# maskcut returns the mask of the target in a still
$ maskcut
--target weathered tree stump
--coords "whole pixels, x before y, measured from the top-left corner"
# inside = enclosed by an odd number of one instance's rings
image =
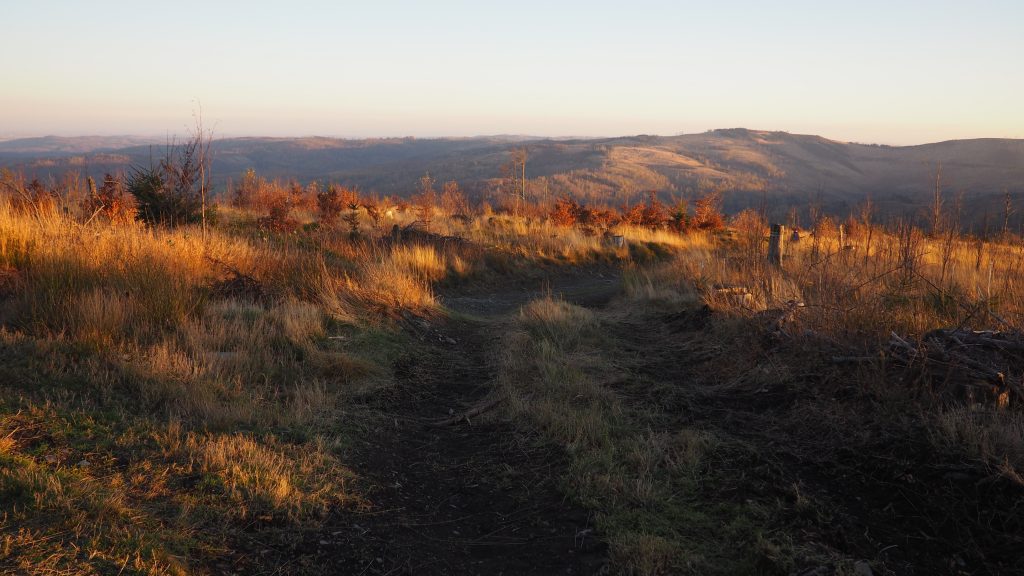
[[[780,266],[785,255],[785,238],[786,230],[784,225],[774,223],[771,227],[771,231],[769,239],[768,256],[768,262],[776,266]]]

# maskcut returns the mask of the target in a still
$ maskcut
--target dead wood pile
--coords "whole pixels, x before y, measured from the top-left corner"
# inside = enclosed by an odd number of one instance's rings
[[[392,227],[391,238],[393,242],[404,242],[426,244],[442,247],[449,245],[461,245],[469,243],[466,239],[457,235],[445,235],[431,232],[423,228],[419,221],[415,221],[403,227],[399,227],[397,224]]]
[[[255,278],[222,261],[212,258],[207,258],[213,263],[224,269],[227,273],[227,277],[221,280],[212,283],[210,287],[211,295],[218,299],[228,299],[243,300],[255,302],[265,302],[269,300],[270,296],[261,282]]]
[[[918,342],[912,342],[893,333],[887,353],[891,361],[905,369],[905,378],[924,385],[935,394],[946,399],[970,403],[993,404],[1001,408],[1024,401],[1024,386],[1021,379],[1024,374],[1024,334],[1017,332],[973,331],[962,329],[937,329],[926,333]]]

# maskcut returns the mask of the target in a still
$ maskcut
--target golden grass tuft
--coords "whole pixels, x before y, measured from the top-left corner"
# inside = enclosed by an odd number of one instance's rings
[[[391,311],[400,310],[427,311],[436,307],[436,300],[430,285],[418,274],[396,266],[394,262],[386,257],[367,264],[362,270],[361,277],[350,283],[350,289],[364,302],[376,310]]]
[[[132,336],[133,322],[138,313],[135,309],[135,302],[130,298],[102,289],[95,289],[79,296],[75,303],[74,326],[75,336],[79,341],[91,343],[99,348],[116,346]]]
[[[176,435],[181,433],[172,427],[162,441],[167,456],[185,462],[197,472],[204,475],[204,482],[211,495],[226,497],[233,503],[232,513],[243,520],[269,515],[295,521],[319,518],[329,511],[331,507],[345,504],[352,497],[345,483],[348,477],[322,441],[315,441],[300,449],[279,445],[274,438],[256,438],[243,434],[202,435],[191,433],[182,438]]]
[[[938,443],[956,451],[963,452],[971,458],[993,468],[1002,468],[1012,478],[1019,479],[1024,473],[1024,415],[1017,413],[979,411],[968,407],[959,407],[942,412],[935,416],[935,425],[932,429],[933,440]]]
[[[380,264],[395,270],[401,274],[411,276],[427,283],[442,280],[448,273],[448,264],[438,250],[431,246],[415,244],[395,246],[385,257],[380,260]]]

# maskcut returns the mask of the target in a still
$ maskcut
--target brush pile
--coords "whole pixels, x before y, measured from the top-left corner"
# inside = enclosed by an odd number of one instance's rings
[[[973,331],[961,329],[938,329],[925,333],[918,343],[911,342],[894,333],[889,343],[889,357],[895,364],[905,368],[905,378],[916,384],[923,384],[936,395],[946,400],[974,404],[994,405],[1001,409],[1024,401],[1024,334],[1017,332]]]
[[[218,299],[231,299],[255,302],[266,302],[270,298],[261,282],[249,275],[231,268],[228,278],[212,283],[211,288],[211,295]]]
[[[403,227],[396,225],[393,226],[391,236],[393,242],[399,242],[427,244],[439,247],[444,247],[450,245],[463,245],[467,243],[467,240],[461,236],[455,235],[445,235],[432,232],[424,228],[418,220]]]

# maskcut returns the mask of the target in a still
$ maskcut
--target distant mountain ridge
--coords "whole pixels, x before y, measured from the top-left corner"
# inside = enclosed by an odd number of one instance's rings
[[[77,136],[73,137],[49,136],[0,140],[0,156],[18,155],[23,156],[52,155],[57,156],[111,151],[139,145],[157,144],[163,141],[154,137],[123,135],[121,136]]]
[[[980,218],[984,210],[995,214],[1006,192],[1019,202],[1024,196],[1024,140],[986,138],[907,146],[870,145],[833,141],[823,137],[737,128],[674,136],[634,136],[588,139],[534,139],[517,136],[493,136],[462,138],[388,138],[353,140],[319,137],[295,138],[227,138],[214,141],[214,181],[220,185],[252,168],[267,178],[334,181],[385,195],[409,195],[422,175],[428,171],[439,181],[456,180],[473,195],[495,197],[500,168],[513,148],[526,147],[530,156],[526,167],[532,194],[544,198],[568,193],[592,202],[615,204],[634,200],[654,189],[665,198],[683,198],[713,190],[722,191],[728,210],[767,204],[770,211],[778,213],[793,205],[815,204],[841,214],[870,196],[884,213],[905,214],[916,212],[931,198],[940,164],[942,189],[948,198],[963,194],[969,216]],[[98,173],[123,170],[161,155],[166,141],[127,137],[46,138],[0,141],[0,165],[22,169],[27,175],[45,177],[70,169]]]

